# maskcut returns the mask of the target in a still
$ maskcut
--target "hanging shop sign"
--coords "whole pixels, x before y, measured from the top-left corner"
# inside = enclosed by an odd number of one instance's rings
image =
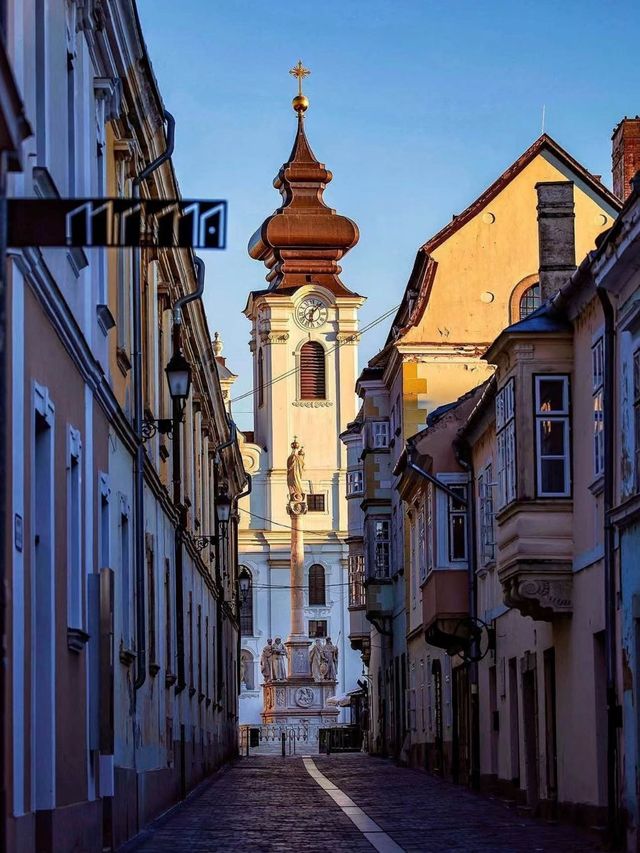
[[[48,247],[141,247],[211,249],[226,249],[227,202],[219,200],[163,200],[151,199],[95,198],[91,199],[8,199],[8,245],[15,248],[31,246]]]

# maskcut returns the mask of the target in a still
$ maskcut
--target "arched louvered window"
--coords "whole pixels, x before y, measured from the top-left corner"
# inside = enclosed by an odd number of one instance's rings
[[[261,348],[258,354],[258,362],[257,377],[258,387],[257,391],[258,395],[258,407],[262,407],[264,402],[264,375],[263,352]]]
[[[537,309],[541,305],[540,287],[539,283],[535,283],[525,290],[520,298],[519,307],[519,319],[523,320]]]
[[[253,636],[253,599],[252,576],[250,571],[246,566],[242,566],[239,573],[240,603],[240,627],[242,636]]]
[[[325,580],[325,575],[324,566],[317,564],[310,566],[309,575],[309,605],[326,605]]]
[[[303,345],[300,351],[300,399],[326,399],[325,357],[324,350],[321,344],[312,340]]]

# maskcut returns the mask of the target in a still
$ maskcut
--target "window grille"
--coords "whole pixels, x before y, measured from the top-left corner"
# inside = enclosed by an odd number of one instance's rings
[[[326,399],[325,353],[321,343],[309,341],[302,346],[300,353],[300,399]]]
[[[519,319],[523,320],[540,307],[541,302],[540,287],[539,283],[535,283],[525,290],[520,298],[519,307]]]
[[[310,567],[309,574],[309,605],[325,605],[326,601],[325,578],[325,571],[323,566],[319,564],[315,564]]]

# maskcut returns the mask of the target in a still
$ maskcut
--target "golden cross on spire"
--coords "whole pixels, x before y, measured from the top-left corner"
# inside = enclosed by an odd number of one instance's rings
[[[303,95],[302,88],[302,82],[304,78],[310,75],[310,70],[304,67],[302,62],[303,61],[299,60],[296,66],[289,71],[290,74],[298,79],[298,84],[299,88],[298,95],[301,96]]]

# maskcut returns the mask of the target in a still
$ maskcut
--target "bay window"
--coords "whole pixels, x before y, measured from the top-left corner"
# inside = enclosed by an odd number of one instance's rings
[[[601,336],[592,348],[592,378],[593,400],[593,458],[594,476],[599,478],[604,472],[604,432],[603,409],[604,363],[604,343]]]
[[[534,378],[535,386],[534,402],[535,434],[536,489],[538,497],[568,497],[571,492],[570,463],[569,408],[569,379],[567,375],[539,375]]]
[[[516,499],[516,465],[515,442],[515,407],[514,380],[510,379],[496,395],[496,422],[498,493],[498,510]]]
[[[363,472],[359,470],[347,472],[347,496],[359,495],[363,493]]]

